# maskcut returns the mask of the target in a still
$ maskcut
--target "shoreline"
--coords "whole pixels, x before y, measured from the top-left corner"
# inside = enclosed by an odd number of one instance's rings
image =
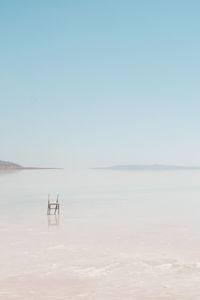
[[[0,171],[13,170],[63,170],[63,168],[50,168],[34,167],[29,167],[15,168],[9,167],[1,168],[0,166]]]

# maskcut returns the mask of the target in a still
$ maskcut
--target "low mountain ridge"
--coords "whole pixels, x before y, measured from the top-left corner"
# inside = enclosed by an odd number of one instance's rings
[[[18,164],[12,162],[4,161],[0,161],[0,170],[26,170],[30,169],[32,170],[47,169],[61,169],[59,168],[52,168],[36,167],[24,167]]]
[[[200,170],[200,166],[190,166],[172,165],[171,165],[153,164],[151,165],[116,165],[108,167],[95,168],[95,169],[116,170],[126,171],[143,170],[152,170],[156,171],[163,170]]]
[[[17,164],[11,162],[5,161],[0,161],[0,169],[22,169],[23,167]]]

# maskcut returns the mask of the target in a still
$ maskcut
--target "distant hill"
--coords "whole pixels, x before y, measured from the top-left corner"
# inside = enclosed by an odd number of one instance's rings
[[[3,169],[23,169],[23,167],[17,164],[10,162],[4,161],[0,161],[0,170]]]
[[[96,168],[94,169],[99,169],[116,170],[128,171],[135,170],[147,170],[151,171],[168,170],[200,170],[200,166],[183,166],[171,165],[167,165],[153,164],[151,165],[121,165],[106,167]]]
[[[61,168],[50,168],[34,167],[24,167],[15,163],[4,161],[0,161],[0,170],[19,170],[34,169],[59,169]]]

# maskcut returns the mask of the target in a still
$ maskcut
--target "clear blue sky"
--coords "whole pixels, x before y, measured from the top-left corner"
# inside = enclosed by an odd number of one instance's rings
[[[170,0],[166,1],[156,0],[137,1],[131,0],[53,0],[36,0],[32,1],[18,0],[1,0],[0,5],[0,97],[0,127],[1,135],[0,160],[14,161],[24,165],[61,166],[72,168],[81,168],[116,164],[149,163],[158,163],[200,165],[200,58],[200,20],[199,15],[200,1]]]

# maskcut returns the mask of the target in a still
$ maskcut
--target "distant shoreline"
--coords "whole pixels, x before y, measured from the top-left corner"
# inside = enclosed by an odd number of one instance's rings
[[[0,171],[3,170],[1,171],[6,170],[61,170],[64,168],[50,168],[34,167],[23,167],[19,168],[15,167],[17,168],[13,167],[0,167]]]
[[[11,162],[5,161],[1,161],[0,159],[0,170],[39,170],[44,169],[42,170],[47,169],[61,169],[63,168],[59,168],[45,167],[24,167],[18,164]]]
[[[200,166],[186,166],[168,165],[164,165],[155,164],[151,165],[120,165],[104,167],[97,167],[92,169],[100,170],[104,170],[129,171],[158,171],[183,170],[200,170]]]

